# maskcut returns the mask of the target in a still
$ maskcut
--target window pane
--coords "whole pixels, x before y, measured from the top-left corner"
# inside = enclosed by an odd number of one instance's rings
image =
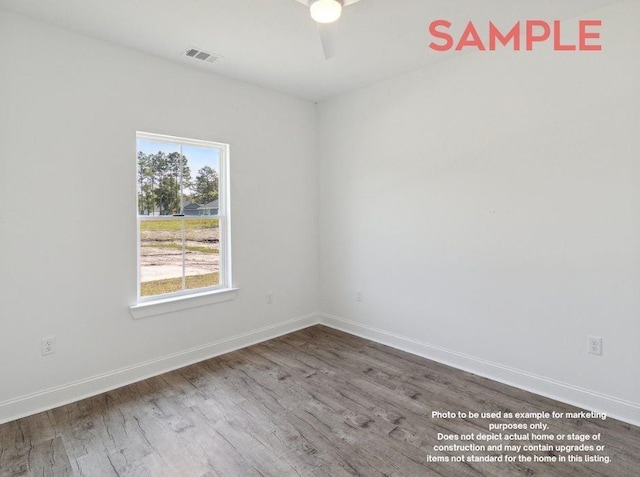
[[[181,190],[183,186],[183,176],[181,169],[180,145],[165,143],[139,138],[137,143],[138,151],[138,171],[137,175],[138,195],[138,215],[172,215],[181,213]]]
[[[188,145],[183,145],[183,151],[185,167],[184,176],[190,179],[185,181],[183,190],[185,201],[184,216],[211,216],[218,215],[219,205],[218,201],[219,193],[220,153],[219,148],[211,148]]]
[[[179,291],[183,290],[183,222],[181,218],[174,220],[140,220],[140,296],[146,296],[157,295]]]
[[[220,284],[220,231],[218,219],[196,219],[185,221],[186,225],[185,242],[185,273],[186,288],[191,289],[214,286]]]

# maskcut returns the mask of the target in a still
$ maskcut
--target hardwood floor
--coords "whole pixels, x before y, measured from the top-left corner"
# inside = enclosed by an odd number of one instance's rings
[[[445,443],[437,440],[437,433],[455,434],[484,433],[489,422],[510,423],[510,419],[431,419],[431,410],[510,412],[574,412],[578,409],[322,326],[317,326],[43,413],[0,426],[0,475],[77,476],[343,476],[352,475],[375,476],[600,476],[627,477],[640,475],[640,428],[610,419],[543,420],[553,433],[602,434],[601,442],[612,463],[459,463],[428,462],[428,456],[464,455],[470,452],[435,452],[432,446]],[[559,455],[554,451],[522,454]]]

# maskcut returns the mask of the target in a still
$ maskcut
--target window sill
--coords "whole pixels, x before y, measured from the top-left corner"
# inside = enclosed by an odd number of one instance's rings
[[[161,299],[153,301],[143,302],[130,306],[130,311],[134,319],[139,319],[157,315],[165,314],[192,308],[228,301],[235,299],[239,290],[238,288],[227,288],[225,289],[169,298]]]

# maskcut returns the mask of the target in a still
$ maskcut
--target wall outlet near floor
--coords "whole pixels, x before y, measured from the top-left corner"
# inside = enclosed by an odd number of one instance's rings
[[[41,344],[41,353],[43,356],[48,355],[54,354],[56,351],[56,337],[54,336],[50,336],[52,337],[43,338]]]
[[[361,291],[357,291],[356,294],[356,301],[359,302],[363,302],[363,292]]]
[[[589,354],[600,355],[602,355],[602,337],[588,336],[588,350],[587,350]]]
[[[272,291],[268,291],[267,294],[266,299],[266,303],[268,304],[272,304],[274,301],[274,294]]]

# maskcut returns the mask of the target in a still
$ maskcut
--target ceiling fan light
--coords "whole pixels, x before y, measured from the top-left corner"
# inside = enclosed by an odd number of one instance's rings
[[[342,11],[342,0],[313,0],[310,5],[310,10],[311,16],[317,23],[330,23],[334,22],[340,18]]]

